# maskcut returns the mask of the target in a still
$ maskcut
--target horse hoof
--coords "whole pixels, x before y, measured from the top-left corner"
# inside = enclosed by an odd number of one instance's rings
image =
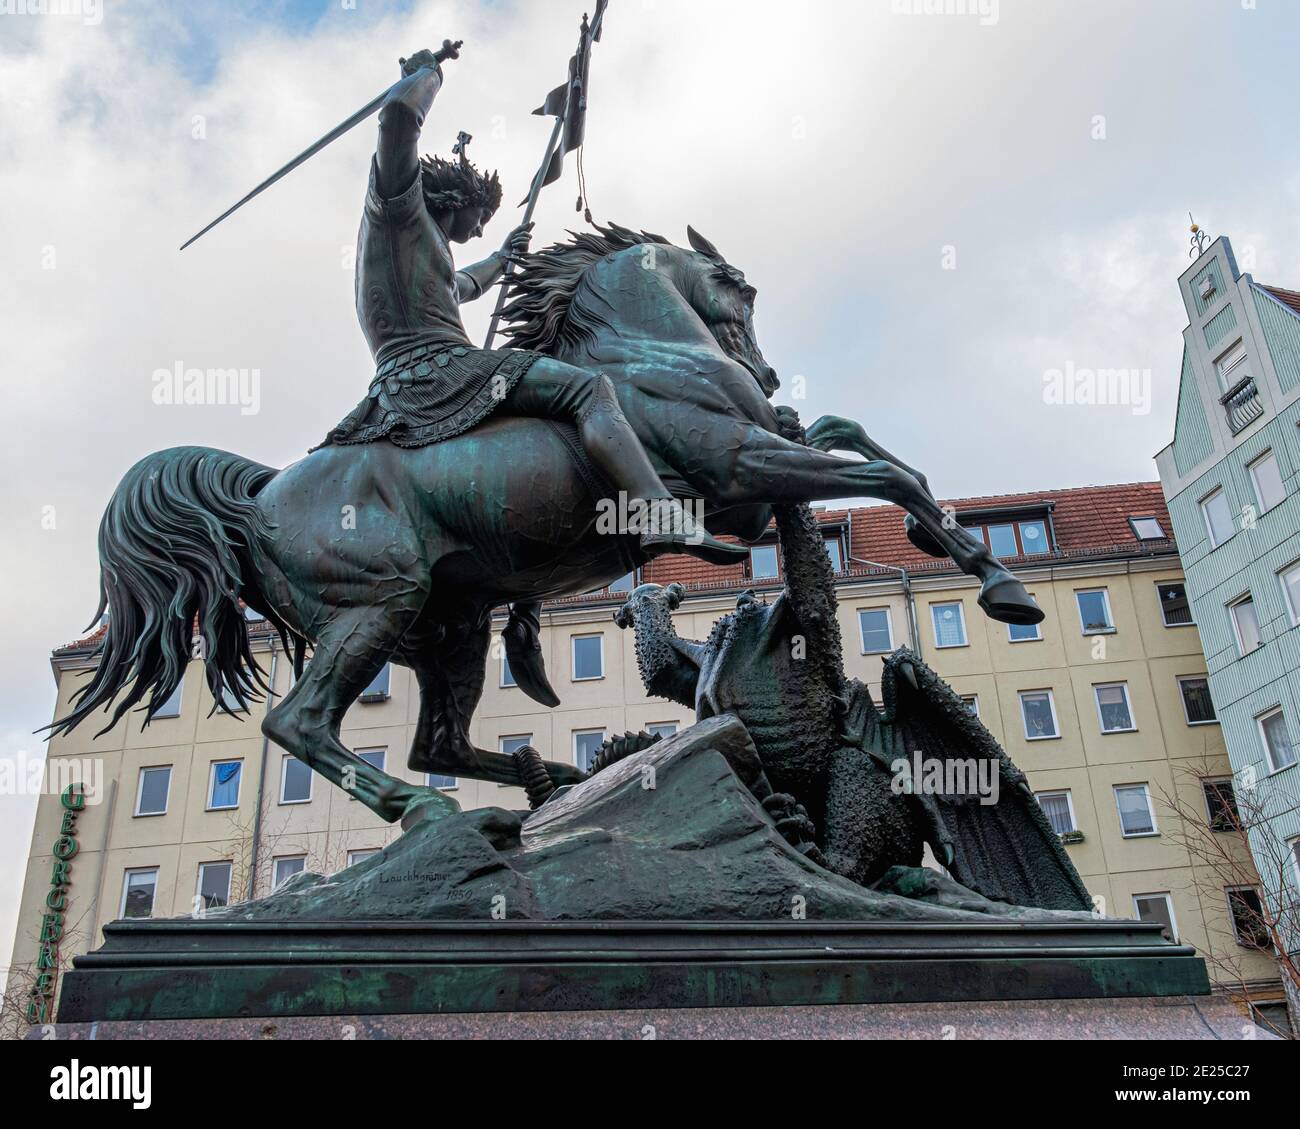
[[[949,554],[929,532],[919,525],[912,516],[908,515],[904,522],[907,537],[913,546],[929,556],[942,559],[948,558]]]
[[[979,605],[991,619],[1014,625],[1030,626],[1043,622],[1045,614],[1034,601],[1020,581],[1007,573],[985,582],[978,600]]]

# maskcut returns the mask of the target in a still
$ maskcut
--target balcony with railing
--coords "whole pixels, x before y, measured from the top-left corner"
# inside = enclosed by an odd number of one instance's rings
[[[1264,406],[1257,386],[1252,377],[1248,375],[1239,380],[1221,399],[1230,429],[1234,437],[1264,415]]]

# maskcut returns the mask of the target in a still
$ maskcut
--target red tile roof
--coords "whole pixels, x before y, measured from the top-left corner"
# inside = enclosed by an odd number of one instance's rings
[[[1148,482],[940,501],[941,507],[954,509],[962,521],[991,510],[1049,511],[1058,549],[1055,558],[1130,556],[1152,551],[1176,552],[1170,521],[1160,483]],[[936,560],[920,552],[907,540],[903,524],[904,512],[895,505],[824,512],[819,516],[825,525],[852,525],[849,572],[868,573],[879,570],[859,561],[912,571],[941,571],[954,569],[952,562]],[[675,581],[689,586],[736,587],[744,580],[740,567],[720,569],[686,557],[668,557],[654,562],[643,571],[647,582],[666,583]],[[1129,524],[1129,517],[1155,516],[1170,538],[1165,542],[1139,542]],[[1027,564],[1044,558],[1019,558]]]
[[[960,520],[968,521],[988,511],[1008,511],[1007,521],[1022,511],[1026,517],[1049,514],[1058,550],[1051,555],[1011,559],[1026,566],[1045,561],[1096,560],[1178,552],[1160,482],[1147,482],[940,501],[941,507],[954,509]],[[956,571],[952,561],[936,560],[920,552],[906,539],[901,508],[889,506],[830,510],[818,514],[821,523],[853,531],[845,575],[864,577],[887,575],[891,569],[906,568],[910,573]],[[656,559],[643,570],[644,582],[664,584],[676,582],[696,591],[735,590],[747,585],[743,566],[716,567],[683,555]],[[1169,538],[1163,541],[1138,542],[1128,519],[1146,516],[1155,517]],[[105,629],[101,627],[87,639],[56,650],[55,655],[84,651],[100,641]],[[617,599],[603,592],[554,602],[556,607]],[[260,622],[250,626],[257,634],[273,634],[268,624]]]

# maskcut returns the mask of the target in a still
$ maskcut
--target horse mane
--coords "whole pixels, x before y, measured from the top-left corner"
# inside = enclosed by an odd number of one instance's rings
[[[596,226],[596,232],[570,233],[571,242],[559,243],[526,257],[524,267],[514,276],[507,303],[502,312],[511,347],[553,354],[563,347],[573,347],[594,340],[599,328],[609,324],[599,311],[578,292],[586,271],[605,256],[644,244],[672,245],[665,237],[646,232],[637,232],[612,223]]]

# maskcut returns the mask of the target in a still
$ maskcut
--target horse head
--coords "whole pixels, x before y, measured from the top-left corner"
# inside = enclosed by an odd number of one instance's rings
[[[749,372],[768,399],[781,386],[775,370],[766,361],[757,342],[754,326],[755,287],[705,238],[688,228],[691,250],[675,246],[663,237],[610,224],[591,232],[571,233],[572,242],[557,244],[529,256],[513,284],[510,300],[503,312],[512,346],[557,355],[593,342],[605,331],[622,338],[644,337],[651,318],[658,336],[673,322],[655,298],[655,289],[689,316],[684,332],[697,332],[701,324],[724,354]],[[642,285],[628,288],[629,279]]]

